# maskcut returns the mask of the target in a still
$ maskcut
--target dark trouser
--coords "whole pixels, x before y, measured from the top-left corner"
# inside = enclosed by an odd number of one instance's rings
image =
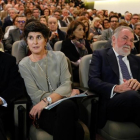
[[[12,108],[10,109],[6,107],[0,106],[0,140],[7,140],[5,130],[7,130],[11,132],[11,134],[14,134],[14,124],[13,126],[14,122],[13,117],[13,112]]]
[[[109,103],[107,107],[107,119],[110,120],[124,122],[128,121],[136,123],[140,128],[140,93],[136,91],[128,91],[123,93],[117,94],[111,99],[110,99]]]
[[[44,109],[41,114],[39,121],[40,128],[44,129],[46,131],[52,135],[53,135],[53,140],[83,140],[84,136],[84,131],[81,125],[77,122],[78,120],[78,109],[75,103],[71,100],[65,100],[56,107],[50,110],[46,110]]]

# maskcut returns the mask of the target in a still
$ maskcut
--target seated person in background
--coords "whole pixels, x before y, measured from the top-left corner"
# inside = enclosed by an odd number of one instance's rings
[[[85,26],[85,36],[84,36],[86,40],[87,40],[91,43],[92,42],[92,38],[89,34],[89,30],[90,28],[88,18],[85,17],[85,16],[81,16],[77,18],[77,20],[83,22]]]
[[[61,18],[61,12],[62,14],[61,10],[55,10],[53,16],[57,18],[58,22],[58,26],[59,28],[62,27],[67,27],[67,25]]]
[[[43,15],[44,16],[40,16],[39,21],[47,26],[48,22],[47,24],[48,18],[47,17]]]
[[[90,34],[90,36],[91,34],[93,38],[95,35],[101,35],[101,34],[103,30],[103,28],[100,22],[101,22],[101,19],[99,17],[95,17],[92,22],[90,28],[90,32],[89,30]]]
[[[119,24],[118,17],[114,15],[110,17],[109,16],[110,28],[103,30],[101,35],[98,39],[98,41],[101,40],[111,40],[113,34],[115,29],[118,27],[118,22]]]
[[[135,24],[134,27],[134,44],[135,48],[133,50],[133,54],[140,54],[140,22],[139,22]]]
[[[58,28],[58,22],[56,17],[49,17],[48,20],[48,26],[50,30],[50,33],[49,42],[52,48],[54,49],[54,44],[58,41],[64,40],[66,36],[66,33],[62,31]]]
[[[13,20],[17,14],[17,10],[14,8],[9,8],[9,15],[11,16],[7,16],[4,20],[2,28],[4,33],[5,32],[5,28],[8,26],[14,25],[13,24]]]
[[[23,32],[26,21],[26,17],[24,16],[18,16],[17,19],[17,29],[10,30],[9,35],[5,42],[5,48],[10,51],[11,51],[13,43],[16,41],[20,40],[23,36]]]
[[[140,86],[140,58],[131,54],[130,55],[131,50],[133,47],[134,36],[133,31],[131,28],[125,26],[121,26],[116,29],[114,34],[112,37],[112,44],[113,48],[110,48],[99,50],[94,51],[93,54],[89,70],[89,79],[88,84],[90,89],[98,94],[99,94],[100,101],[99,108],[99,128],[105,127],[104,126],[107,120],[109,120],[123,122],[127,121],[128,122],[133,122],[137,124],[140,128],[140,110],[139,112],[140,106],[140,92],[139,94]]]
[[[16,29],[17,27],[18,22],[17,24],[18,19],[18,15],[17,14],[13,20],[13,25],[9,26],[7,31],[5,31],[4,38],[5,39],[7,39],[9,35],[9,31],[13,29]]]
[[[109,19],[104,19],[103,22],[103,26],[104,30],[110,28],[110,26]]]
[[[84,39],[85,31],[85,26],[82,21],[74,20],[76,21],[72,21],[68,27],[66,39],[62,42],[62,47],[61,51],[68,57],[73,65],[73,76],[74,82],[79,82],[79,66],[80,60],[84,55],[91,54],[92,52],[91,47],[90,49],[90,45],[88,41]]]
[[[137,14],[133,14],[131,18],[130,24],[129,27],[133,29],[134,29],[134,26],[137,22],[138,24],[139,19],[139,15]]]
[[[62,19],[68,26],[71,22],[72,20],[73,22],[73,17],[71,15],[70,17],[67,9],[63,9],[62,12]]]
[[[66,58],[64,54],[58,51],[50,51],[46,50],[44,46],[45,46],[48,40],[49,36],[49,29],[43,24],[39,22],[31,22],[26,25],[24,32],[26,41],[31,51],[31,55],[23,59],[19,64],[20,73],[24,80],[27,91],[31,99],[33,105],[30,111],[30,115],[35,119],[38,118],[39,127],[44,130],[48,132],[49,134],[53,135],[53,139],[58,140],[83,140],[84,132],[82,126],[77,122],[78,118],[78,112],[77,107],[74,101],[70,100],[66,100],[62,102],[57,106],[50,110],[45,109],[43,108],[53,103],[64,97],[69,97],[72,91],[71,86],[70,75]]]
[[[29,55],[31,54],[29,53],[31,53],[26,41],[23,39],[19,42],[17,52],[17,56],[15,56],[16,58],[17,64],[25,57]],[[27,24],[34,21],[35,22],[39,21],[35,19],[31,19],[27,20],[27,21],[25,25],[25,28]],[[50,45],[48,41],[46,44],[46,49],[48,50],[52,50],[51,46]],[[45,19],[41,17],[45,17],[43,16],[40,17],[40,21],[42,24],[41,19]],[[43,23],[44,25],[44,22]]]
[[[4,130],[4,129],[9,130],[14,136],[14,122],[13,113],[13,102],[23,94],[23,81],[18,72],[18,67],[17,67],[15,58],[9,55],[2,52],[0,52],[0,140],[7,140],[6,137]],[[15,138],[11,139],[14,140],[14,139]]]

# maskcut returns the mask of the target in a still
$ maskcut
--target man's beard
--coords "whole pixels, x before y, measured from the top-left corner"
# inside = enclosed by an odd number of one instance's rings
[[[131,51],[131,47],[129,45],[125,45],[121,47],[115,46],[115,49],[118,54],[124,56],[128,56],[129,55]],[[127,49],[128,47],[129,51],[125,51],[124,49]]]

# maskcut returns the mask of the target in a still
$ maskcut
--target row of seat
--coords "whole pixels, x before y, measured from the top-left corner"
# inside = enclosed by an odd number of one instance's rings
[[[121,123],[123,122],[119,122],[109,121],[109,119],[103,129],[98,130],[97,133],[99,133],[104,139],[109,140],[139,140],[140,138],[140,128],[136,125],[133,123],[129,122]],[[98,103],[99,97],[95,94],[92,95],[94,96],[90,96],[86,98],[85,98],[81,101],[81,105],[83,105],[85,110],[86,110],[86,115],[88,115],[84,118],[83,116],[82,121],[88,126],[90,133],[90,138],[93,140],[95,140],[96,136],[96,132],[98,115]],[[80,89],[88,90],[88,72],[91,59],[92,55],[85,55],[81,60],[79,67],[80,86]],[[33,126],[30,127],[29,135],[31,139],[32,140],[43,140],[48,139],[46,140],[51,140],[54,138],[46,132],[40,129],[37,129]],[[59,41],[55,44],[54,49],[56,51],[61,50],[61,47],[62,41]],[[99,49],[103,47],[100,47],[105,45],[97,45],[97,48],[95,49]],[[22,105],[26,110],[26,101],[24,105],[23,103]],[[69,59],[68,61],[70,70],[71,66]],[[14,55],[14,51],[12,49],[12,55]],[[94,45],[94,50],[96,41],[93,45]],[[83,110],[81,110],[81,115],[83,112]],[[24,130],[25,136],[27,129],[26,131]],[[13,43],[16,44],[18,44],[18,42]],[[90,93],[89,90],[88,93]]]

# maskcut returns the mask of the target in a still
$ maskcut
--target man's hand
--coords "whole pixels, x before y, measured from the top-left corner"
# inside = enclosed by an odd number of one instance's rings
[[[127,82],[129,86],[131,89],[131,90],[135,90],[136,91],[140,89],[140,83],[135,79],[130,79],[128,80],[127,81]]]
[[[42,111],[48,104],[48,103],[46,100],[46,104],[42,99],[39,103],[34,106],[33,107],[30,112],[29,114],[35,119],[37,114],[38,114],[38,119],[39,119]]]
[[[127,81],[125,82],[124,83],[120,85],[116,85],[114,89],[114,93],[121,93],[131,90],[131,87],[130,89],[129,85]]]
[[[114,92],[118,93],[122,93],[130,90],[135,90],[136,91],[140,89],[140,84],[136,79],[132,79],[126,80],[124,78],[124,83],[120,85],[118,85],[114,88]]]
[[[0,98],[0,107],[3,103],[3,102]]]

